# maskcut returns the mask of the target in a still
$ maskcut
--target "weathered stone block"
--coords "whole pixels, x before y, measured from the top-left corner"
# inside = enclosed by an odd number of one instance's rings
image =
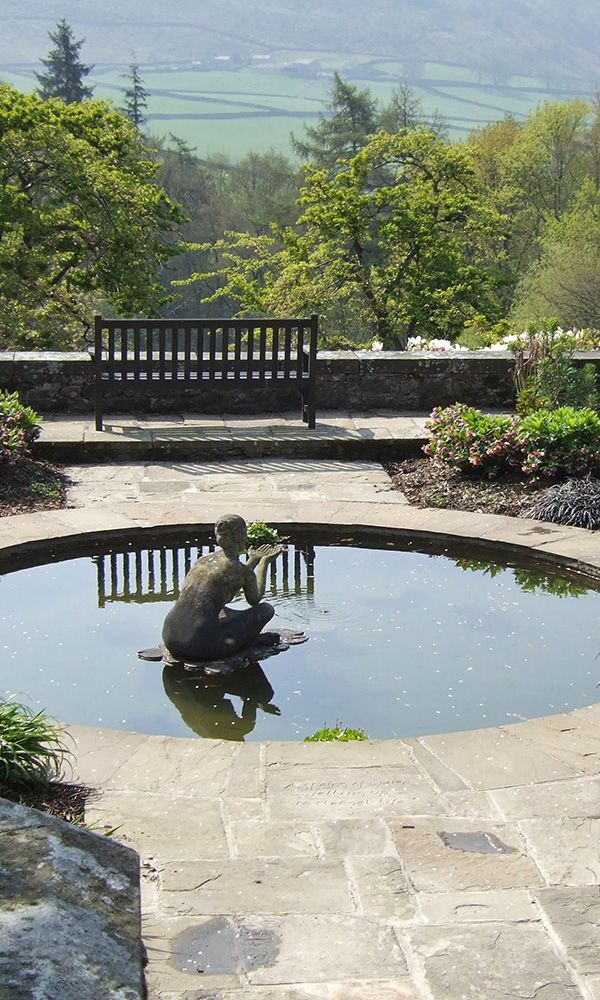
[[[138,1000],[143,996],[138,857],[133,851],[106,838],[72,826],[40,812],[0,799],[0,929],[2,941],[0,956],[0,995],[21,1000],[56,1000],[84,997],[88,1000]]]

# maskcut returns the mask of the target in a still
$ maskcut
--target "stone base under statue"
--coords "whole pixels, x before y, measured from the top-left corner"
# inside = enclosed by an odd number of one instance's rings
[[[183,661],[173,658],[164,646],[150,648],[139,651],[137,655],[139,659],[156,662],[162,662],[168,666],[183,667],[186,671],[202,673],[208,675],[226,675],[249,665],[268,658],[286,650],[292,645],[300,644],[305,642],[309,639],[304,633],[283,629],[276,632],[261,632],[250,645],[234,654],[230,657],[219,660],[203,662],[195,662]]]

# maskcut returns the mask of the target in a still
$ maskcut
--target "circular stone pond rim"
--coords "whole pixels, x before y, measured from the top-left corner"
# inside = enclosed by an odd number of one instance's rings
[[[197,498],[179,504],[174,512],[172,504],[111,502],[84,507],[10,516],[0,519],[0,573],[16,569],[20,560],[30,566],[50,555],[60,558],[82,554],[101,542],[106,544],[126,538],[133,543],[154,540],[162,543],[186,533],[197,533],[212,529],[216,520],[235,506],[247,521],[263,520],[283,531],[303,531],[320,532],[332,539],[339,534],[363,540],[389,532],[395,539],[414,539],[415,547],[433,545],[438,551],[448,546],[452,553],[460,554],[462,550],[510,561],[567,571],[592,581],[600,581],[600,535],[586,530],[499,515],[419,508],[397,503],[340,502],[322,501],[315,510],[315,503],[263,500],[250,496],[244,503],[226,504],[214,497],[200,503]],[[510,730],[552,717],[542,716],[524,723],[511,724]],[[566,717],[587,710],[576,709],[559,715]]]

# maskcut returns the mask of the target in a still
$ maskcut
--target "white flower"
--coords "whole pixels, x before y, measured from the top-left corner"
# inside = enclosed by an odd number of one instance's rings
[[[383,343],[377,340],[372,341],[371,349],[374,351],[381,351],[383,348]]]

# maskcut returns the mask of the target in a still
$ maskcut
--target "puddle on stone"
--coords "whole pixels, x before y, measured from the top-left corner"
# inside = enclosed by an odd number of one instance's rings
[[[486,854],[507,854],[518,853],[516,849],[505,844],[493,834],[484,831],[468,832],[447,832],[443,831],[438,834],[446,846],[459,851]]]
[[[172,944],[171,965],[179,971],[207,975],[238,974],[274,965],[279,951],[279,937],[271,931],[248,927],[243,922],[224,917],[216,917],[208,921],[183,931],[174,938]]]

